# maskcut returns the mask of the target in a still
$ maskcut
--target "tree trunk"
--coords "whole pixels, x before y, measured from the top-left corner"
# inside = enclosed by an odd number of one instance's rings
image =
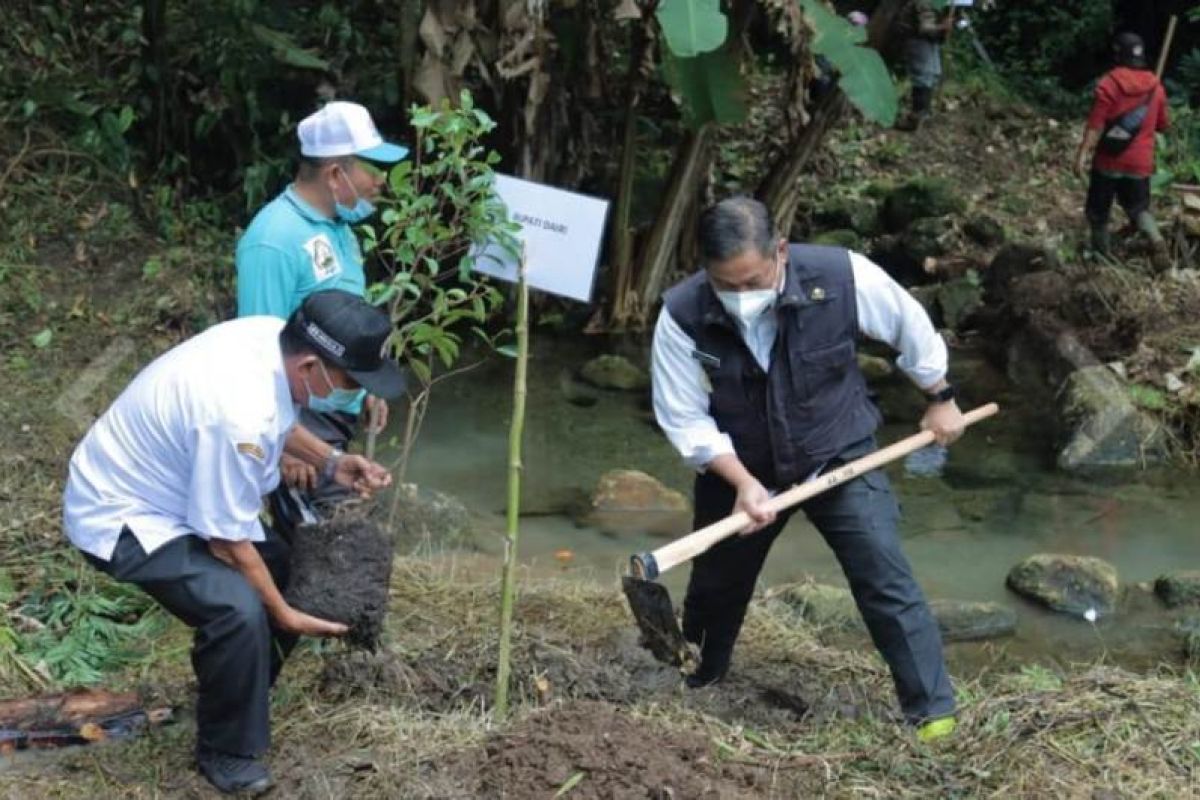
[[[712,150],[711,144],[715,127],[713,123],[707,123],[698,130],[689,133],[680,146],[671,177],[659,214],[641,255],[638,271],[639,282],[635,297],[636,305],[633,318],[637,325],[642,326],[646,324],[670,274],[676,264],[676,254],[681,232],[685,225],[687,212],[693,208],[696,192],[707,173]]]
[[[150,126],[150,143],[151,163],[158,164],[165,155],[168,144],[168,122],[170,115],[168,104],[168,71],[166,55],[166,0],[143,0],[142,31],[143,35],[142,56],[143,68],[142,77],[151,101]]]
[[[610,243],[610,258],[609,265],[612,275],[611,319],[614,327],[623,328],[630,322],[636,304],[633,292],[634,270],[633,247],[633,232],[630,224],[637,150],[637,108],[644,82],[642,66],[651,37],[646,29],[649,21],[639,23],[632,23],[629,68],[627,78],[627,93],[622,142],[622,153]]]
[[[800,178],[804,175],[812,156],[816,153],[829,131],[838,123],[849,106],[849,102],[843,92],[838,89],[829,93],[819,102],[808,123],[784,149],[779,159],[769,168],[757,194],[769,210],[780,234],[786,236],[792,227],[801,197]],[[882,53],[888,50],[908,0],[885,0],[872,15],[868,30],[869,45]]]
[[[418,100],[414,94],[413,83],[418,63],[418,34],[425,7],[425,0],[401,0],[399,12],[400,29],[398,49],[402,91],[401,108],[406,109]]]

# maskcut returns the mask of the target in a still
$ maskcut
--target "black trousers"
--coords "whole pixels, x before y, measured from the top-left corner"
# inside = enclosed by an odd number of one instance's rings
[[[211,554],[206,541],[196,536],[184,536],[168,542],[148,556],[128,527],[122,531],[110,562],[87,555],[89,562],[117,580],[135,584],[194,631],[191,660],[198,683],[197,716],[197,745],[225,753],[250,757],[259,756],[268,749],[270,740],[269,691],[297,637],[273,629],[260,597],[240,573]],[[280,590],[287,584],[290,549],[281,539],[268,530],[267,541],[256,545]]]
[[[800,505],[811,522],[816,526],[837,557],[874,644],[890,668],[905,719],[914,723],[951,714],[955,707],[952,687],[945,665],[939,630],[903,553],[898,533],[899,510],[885,473],[876,470],[826,492]],[[781,513],[772,525],[750,535],[730,537],[694,560],[684,603],[684,636],[702,649],[701,677],[706,680],[718,680],[727,670],[760,570],[773,543],[794,511]],[[698,476],[695,485],[695,528],[703,527],[731,514],[736,498],[736,491],[720,477],[710,473]],[[825,471],[860,457],[876,449],[873,438],[846,449]]]
[[[1136,222],[1137,215],[1150,209],[1151,191],[1150,178],[1122,177],[1109,176],[1096,171],[1091,171],[1085,207],[1085,217],[1094,228],[1108,224],[1114,198],[1118,201],[1130,219]]]

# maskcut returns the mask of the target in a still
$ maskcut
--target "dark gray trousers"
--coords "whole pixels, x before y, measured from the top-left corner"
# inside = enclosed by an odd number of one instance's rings
[[[253,757],[266,753],[270,743],[269,691],[297,637],[273,629],[260,597],[240,573],[211,554],[206,541],[194,535],[177,538],[147,555],[128,528],[123,529],[110,562],[87,556],[90,563],[117,580],[135,584],[194,631],[191,659],[198,684],[197,712],[197,745],[228,754]],[[290,551],[285,543],[268,530],[268,540],[256,545],[281,591],[286,586]]]
[[[876,470],[800,504],[809,520],[817,527],[839,561],[857,605],[875,645],[891,670],[902,712],[913,723],[954,713],[954,694],[945,665],[939,630],[903,553],[898,532],[899,510],[885,473]],[[771,546],[793,512],[781,513],[771,526],[748,536],[733,536],[694,560],[684,604],[684,637],[702,647],[701,675],[705,681],[718,680],[726,671],[760,571]],[[735,490],[717,475],[698,475],[695,486],[695,528],[699,529],[731,514],[736,498]],[[828,472],[875,449],[873,438],[848,448],[824,470]]]

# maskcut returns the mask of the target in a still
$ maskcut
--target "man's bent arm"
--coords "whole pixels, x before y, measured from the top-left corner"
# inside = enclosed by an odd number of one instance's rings
[[[284,445],[284,451],[288,454],[318,468],[323,468],[326,461],[333,452],[333,447],[299,424],[297,424],[289,432]]]

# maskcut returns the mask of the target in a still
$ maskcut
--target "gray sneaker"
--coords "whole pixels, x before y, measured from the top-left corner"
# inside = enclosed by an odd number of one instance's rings
[[[267,766],[260,759],[231,755],[204,748],[197,748],[196,760],[198,770],[213,786],[224,793],[258,795],[263,794],[274,786],[273,779]]]

